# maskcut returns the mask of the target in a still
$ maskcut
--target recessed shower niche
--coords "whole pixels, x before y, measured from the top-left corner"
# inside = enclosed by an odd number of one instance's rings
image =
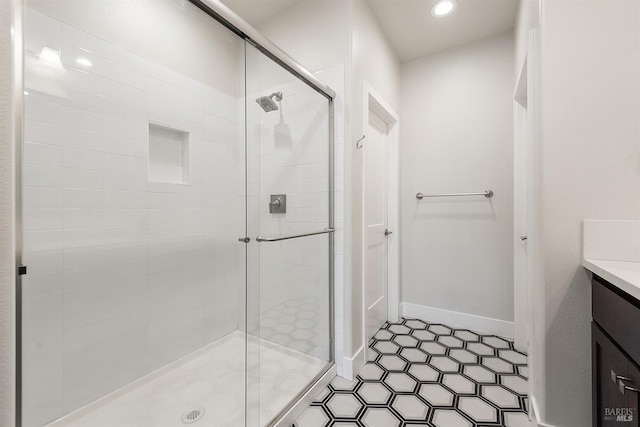
[[[179,184],[189,185],[191,180],[190,165],[190,141],[189,132],[153,123],[149,123],[148,132],[148,180],[152,182]]]

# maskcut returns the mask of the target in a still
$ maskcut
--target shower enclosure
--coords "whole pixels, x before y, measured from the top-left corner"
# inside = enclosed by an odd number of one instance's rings
[[[303,69],[217,1],[149,0],[129,1],[27,0],[23,7],[24,123],[20,145],[21,248],[16,257],[28,270],[19,281],[20,343],[19,418],[22,426],[177,426],[186,423],[232,427],[277,425],[300,397],[333,368],[333,91]]]

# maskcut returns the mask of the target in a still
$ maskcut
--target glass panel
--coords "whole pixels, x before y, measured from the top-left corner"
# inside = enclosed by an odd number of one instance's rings
[[[175,0],[28,0],[26,10],[25,56],[24,229],[24,259],[30,270],[23,280],[23,425],[36,427],[73,413],[55,425],[102,426],[131,425],[144,426],[183,425],[182,416],[199,417],[208,425],[237,427],[245,424],[245,244],[237,241],[245,235],[244,92],[244,41],[187,1]]]
[[[266,425],[293,401],[331,362],[330,325],[329,234],[272,242],[252,243],[248,258],[250,272],[247,293],[248,354],[247,359],[248,402],[247,425],[252,427]],[[247,43],[246,48],[246,94],[247,140],[249,197],[248,222],[251,237],[280,237],[324,230],[329,226],[329,104],[326,98]]]

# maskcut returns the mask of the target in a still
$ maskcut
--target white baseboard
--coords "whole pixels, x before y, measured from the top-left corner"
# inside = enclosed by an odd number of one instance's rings
[[[479,332],[491,334],[511,339],[513,339],[514,333],[514,324],[511,322],[469,314],[403,302],[401,305],[402,316],[413,318],[435,323],[441,323],[453,327],[473,330]]]
[[[344,357],[343,361],[342,370],[342,377],[352,382],[356,376],[364,366],[364,347],[360,347],[354,356],[350,358]]]
[[[532,422],[531,427],[554,427],[556,426],[539,421],[539,407],[537,399],[533,396],[529,396],[529,405],[530,417]]]
[[[531,427],[538,427],[542,425],[538,423],[538,410],[537,399],[535,399],[535,397],[530,395],[528,401],[529,399],[529,417],[531,421]]]
[[[528,401],[529,399],[529,412],[531,416],[532,420],[533,420],[537,421],[539,417],[539,412],[537,400],[533,395],[530,395]]]

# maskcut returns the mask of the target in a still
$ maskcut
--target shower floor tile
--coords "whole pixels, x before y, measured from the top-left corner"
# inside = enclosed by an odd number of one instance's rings
[[[457,329],[438,324],[430,324],[414,319],[404,319],[398,323],[386,323],[375,335],[369,344],[369,361],[353,382],[337,377],[318,395],[308,409],[296,421],[292,427],[353,426],[361,427],[426,426],[447,427],[505,426],[510,427],[527,427],[531,425],[527,415],[527,356],[514,349],[513,342],[496,336],[477,333],[469,330]]]
[[[214,425],[218,427],[243,427],[245,420],[245,335],[240,332],[233,332],[201,350],[111,394],[52,423],[48,426],[63,427],[174,427],[183,426],[182,417],[186,412],[198,408],[205,408],[204,416],[192,425]],[[264,425],[283,409],[326,365],[326,361],[262,340],[249,340],[248,353],[249,368],[247,373],[250,386],[247,391],[251,409],[249,415],[251,424]]]

